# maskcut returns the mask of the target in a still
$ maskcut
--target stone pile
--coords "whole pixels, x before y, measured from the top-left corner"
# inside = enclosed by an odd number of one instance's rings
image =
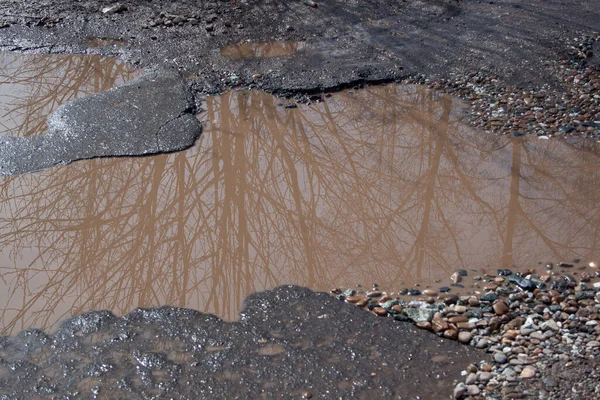
[[[438,290],[426,289],[422,291],[413,289],[412,295],[421,295],[417,300],[406,299],[400,294],[389,294],[374,287],[371,291],[337,289],[332,291],[339,299],[366,309],[379,316],[412,323],[441,337],[458,341],[490,353],[494,361],[468,365],[463,372],[466,381],[456,384],[454,399],[580,398],[585,399],[600,398],[600,388],[596,383],[600,364],[578,381],[579,387],[561,388],[556,377],[562,368],[569,368],[600,357],[600,282],[595,282],[600,274],[595,263],[579,271],[573,264],[559,263],[555,270],[553,264],[546,264],[547,270],[540,274],[530,273],[524,274],[505,269],[498,270],[495,276],[486,275],[473,277],[476,286],[484,285],[484,293],[459,295],[448,292],[448,286]],[[457,272],[466,282],[469,278],[465,270]],[[460,288],[465,285],[453,283]]]
[[[582,35],[572,41],[556,63],[548,63],[547,67],[555,70],[555,74],[561,82],[549,84],[535,90],[503,86],[497,77],[485,72],[474,72],[467,74],[460,74],[434,81],[421,76],[410,77],[403,83],[419,83],[461,97],[470,103],[469,122],[473,125],[492,132],[516,136],[531,135],[546,139],[558,136],[582,138],[600,142],[600,54],[595,54],[594,50],[600,47],[600,36],[596,37]]]

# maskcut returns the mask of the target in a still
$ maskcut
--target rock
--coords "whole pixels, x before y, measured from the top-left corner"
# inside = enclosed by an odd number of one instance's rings
[[[489,346],[489,341],[485,339],[480,339],[477,343],[475,347],[479,349],[483,349]]]
[[[471,330],[476,329],[476,325],[472,323],[466,322],[458,322],[460,323],[456,323],[456,327],[461,330]]]
[[[467,311],[467,307],[462,305],[457,305],[454,307],[454,311],[458,313],[463,313]]]
[[[447,329],[449,330],[445,330],[443,334],[443,337],[448,338],[446,339],[457,340],[458,338],[458,331],[454,329]]]
[[[426,321],[420,321],[422,322],[418,322],[415,324],[418,328],[430,331],[433,331],[431,322]]]
[[[460,331],[458,335],[458,340],[462,343],[467,344],[471,341],[473,337],[473,333],[472,332],[464,331]]]
[[[380,291],[368,291],[367,293],[366,291],[366,296],[370,298],[377,298],[381,297],[383,293]],[[290,104],[294,104],[296,103],[292,103]]]
[[[454,323],[454,324],[458,323],[467,322],[468,320],[466,317],[462,316],[452,316],[454,317],[450,317],[448,320],[449,323]]]
[[[534,367],[530,366],[527,366],[521,371],[520,376],[525,379],[529,379],[535,377],[536,373],[536,369]]]
[[[492,377],[492,373],[490,372],[481,372],[478,378],[479,380],[480,381],[484,383],[488,382]]]
[[[394,313],[399,313],[403,311],[403,306],[399,304],[398,304],[391,307],[391,311],[396,312]]]
[[[600,342],[598,341],[592,340],[587,343],[586,346],[592,348],[600,347]]]
[[[489,292],[487,293],[486,293],[480,297],[480,301],[491,302],[495,301],[498,299],[498,295],[494,292]]]
[[[253,80],[254,79],[258,79],[262,77],[262,74],[258,73],[256,73],[252,75]]]
[[[101,12],[104,14],[108,15],[126,11],[127,7],[119,3],[115,3],[115,4],[101,8]]]
[[[381,307],[376,307],[372,310],[376,315],[381,316],[387,316],[387,310]]]
[[[467,388],[467,393],[471,396],[475,396],[479,394],[480,392],[480,390],[478,386],[476,385],[468,385]]]
[[[478,298],[474,296],[473,296],[468,299],[468,305],[471,307],[478,307],[480,304],[480,302]]]
[[[459,383],[454,389],[453,393],[454,397],[454,399],[461,399],[467,392],[467,388],[465,384],[463,383]]]
[[[538,331],[533,331],[535,332],[531,332],[529,336],[530,338],[539,340],[541,341],[545,339],[545,335],[542,332]]]
[[[493,306],[494,312],[498,315],[503,315],[507,314],[510,310],[506,303],[503,301],[497,301]]]
[[[451,275],[450,279],[455,283],[458,283],[462,281],[462,277],[459,272],[455,272]]]
[[[418,309],[412,308],[406,308],[403,310],[403,314],[416,323],[417,322],[428,321],[428,322],[432,320],[434,314],[434,310],[419,308]]]
[[[472,373],[468,374],[466,379],[465,380],[465,384],[468,385],[474,384],[477,380],[477,374],[475,373]]]
[[[449,324],[445,321],[440,318],[433,318],[431,322],[433,331],[437,333],[442,332],[448,329],[449,328]]]
[[[498,364],[503,364],[507,362],[507,358],[505,354],[501,352],[497,352],[495,353],[494,354],[494,358],[495,362],[500,363]]]
[[[362,298],[359,296],[347,296],[345,299],[346,302],[353,304],[358,303]]]

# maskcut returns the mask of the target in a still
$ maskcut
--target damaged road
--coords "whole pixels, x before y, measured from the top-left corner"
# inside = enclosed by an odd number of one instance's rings
[[[77,99],[58,108],[48,119],[48,133],[41,136],[17,137],[0,137],[0,175],[5,175],[30,172],[57,165],[67,164],[77,160],[111,156],[129,156],[157,154],[182,150],[191,146],[201,133],[201,126],[195,115],[194,99],[188,84],[176,72],[162,71],[150,71],[140,78],[114,89]]]
[[[195,105],[201,104],[207,94],[217,94],[231,87],[257,88],[282,95],[314,93],[367,83],[391,82],[409,78],[414,82],[425,82],[429,79],[446,82],[445,90],[458,93],[469,99],[479,99],[482,90],[490,95],[473,107],[484,108],[482,121],[475,121],[475,125],[511,133],[517,130],[539,135],[547,133],[538,128],[538,123],[546,124],[546,118],[538,118],[532,126],[521,127],[513,119],[533,110],[517,110],[505,113],[498,122],[492,109],[502,96],[519,97],[520,89],[513,92],[511,87],[530,88],[551,87],[560,93],[565,78],[557,59],[566,50],[568,40],[580,35],[597,35],[600,30],[600,2],[596,0],[577,4],[563,0],[521,2],[517,0],[495,1],[415,0],[395,2],[381,0],[349,1],[287,2],[254,0],[232,1],[178,1],[170,2],[127,0],[115,2],[49,0],[28,2],[8,1],[0,3],[0,50],[30,53],[86,53],[118,56],[137,67],[176,71],[190,83],[192,94],[181,84],[167,92],[165,84],[157,84],[154,97],[184,96],[185,100],[179,109],[145,120],[145,115],[154,115],[162,104],[143,104],[139,110],[127,106],[119,119],[99,120],[103,113],[90,99],[65,108],[56,115],[70,114],[68,123],[90,119],[86,133],[68,129],[75,143],[56,133],[57,118],[50,120],[50,133],[42,139],[1,139],[0,174],[15,174],[91,157],[150,154],[180,150],[190,146],[200,129],[190,115],[195,109],[188,98],[193,95]],[[571,132],[571,109],[566,109],[564,118],[549,134]],[[598,70],[597,44],[593,44],[582,56]],[[184,110],[186,117],[177,121],[172,132],[163,125]],[[589,121],[592,137],[600,131],[593,117],[598,112],[591,108]],[[288,47],[285,54],[253,49],[272,46]],[[96,132],[88,128],[93,123],[112,128]],[[160,143],[151,139],[161,128],[165,133]],[[560,96],[553,92],[550,102],[561,102]],[[66,119],[57,123],[64,132]],[[244,50],[234,51],[237,45],[250,47]],[[491,82],[490,87],[481,88],[482,82]],[[116,132],[121,132],[120,140],[113,140]],[[460,84],[447,81],[454,76]]]
[[[460,377],[460,371],[469,362],[479,361],[484,354],[470,347],[436,337],[407,323],[396,323],[392,319],[376,317],[329,295],[294,286],[283,286],[270,291],[248,297],[239,322],[227,323],[213,316],[190,310],[173,308],[138,309],[119,319],[109,312],[90,312],[64,322],[53,336],[38,330],[26,330],[13,337],[0,337],[0,394],[5,398],[119,398],[123,399],[174,398],[247,399],[252,398],[365,398],[375,396],[380,398],[445,399],[452,390],[452,381]]]

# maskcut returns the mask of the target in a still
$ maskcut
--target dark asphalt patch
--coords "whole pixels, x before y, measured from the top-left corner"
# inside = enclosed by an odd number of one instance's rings
[[[148,398],[152,397],[229,399],[270,398],[366,398],[371,395],[379,398],[442,399],[452,392],[452,381],[459,378],[461,368],[486,356],[481,352],[453,341],[443,340],[408,323],[377,317],[328,295],[293,286],[283,286],[274,290],[252,295],[247,300],[239,322],[227,323],[213,316],[190,310],[166,307],[154,309],[138,309],[119,319],[107,311],[87,313],[64,322],[53,336],[38,330],[26,330],[14,337],[0,337],[0,394],[24,398],[38,396],[92,398],[97,395],[107,398]]]
[[[192,146],[201,132],[201,126],[195,115],[194,97],[187,83],[177,72],[152,70],[138,79],[108,91],[77,99],[58,108],[48,119],[48,133],[42,136],[22,137],[0,137],[0,175],[5,175],[29,172],[78,160],[112,156],[136,156],[178,151]]]

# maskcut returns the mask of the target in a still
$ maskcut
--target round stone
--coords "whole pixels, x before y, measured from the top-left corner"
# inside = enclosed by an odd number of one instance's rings
[[[494,312],[498,315],[504,315],[508,313],[509,312],[509,308],[504,301],[497,301],[493,306]]]
[[[495,354],[494,352],[494,358],[495,362],[500,363],[498,364],[503,364],[507,362],[507,358],[506,355],[500,352],[496,352]]]
[[[458,335],[458,340],[462,343],[466,344],[470,342],[471,341],[473,337],[473,333],[472,332],[464,331],[460,331]]]
[[[453,392],[454,398],[456,399],[460,399],[464,396],[467,391],[466,385],[463,383],[459,383],[455,388]]]
[[[376,315],[381,316],[386,316],[388,311],[381,307],[376,307],[372,309],[374,310],[373,311]]]
[[[471,396],[475,396],[479,394],[480,392],[480,390],[478,386],[476,385],[468,385],[467,388],[467,393]]]
[[[527,366],[521,371],[520,376],[525,379],[529,379],[535,377],[536,371],[535,367]]]

